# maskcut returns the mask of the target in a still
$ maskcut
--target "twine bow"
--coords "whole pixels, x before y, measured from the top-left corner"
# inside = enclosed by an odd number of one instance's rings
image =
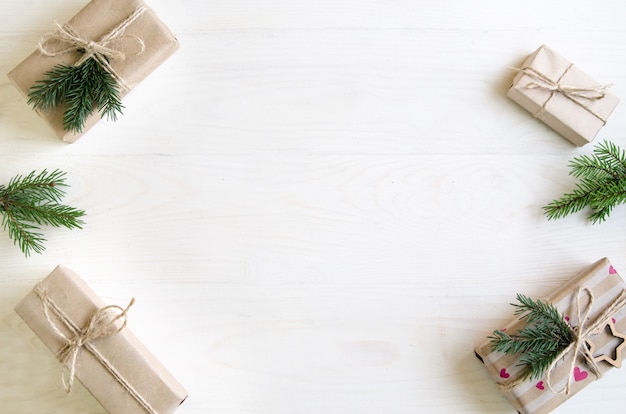
[[[587,287],[579,287],[575,293],[575,302],[578,319],[578,327],[572,328],[573,341],[554,360],[546,371],[545,383],[552,392],[556,394],[564,393],[569,396],[571,389],[571,385],[574,379],[574,370],[579,356],[582,356],[591,373],[600,378],[602,373],[591,352],[586,344],[592,337],[600,332],[617,312],[626,307],[626,290],[623,290],[613,302],[603,310],[603,311],[591,324],[587,325],[586,322],[593,308],[594,296],[591,290]],[[564,388],[557,391],[552,387],[551,380],[552,375],[557,365],[566,355],[573,351],[573,353],[566,384]],[[498,388],[503,391],[510,391],[522,383],[526,381],[526,377],[520,376],[516,380],[497,384]],[[589,302],[583,311],[581,306],[582,292],[586,292],[589,298]]]
[[[606,124],[606,119],[595,112],[587,105],[580,100],[584,99],[593,101],[603,99],[606,95],[610,84],[593,86],[574,86],[561,84],[561,80],[569,71],[574,65],[570,63],[561,76],[555,81],[546,75],[531,67],[515,68],[510,69],[528,76],[533,80],[524,86],[529,89],[542,89],[550,91],[550,95],[539,110],[534,116],[539,117],[546,109],[547,104],[557,93],[570,100]]]
[[[109,305],[98,310],[93,314],[84,328],[78,327],[56,303],[52,300],[47,291],[39,285],[35,288],[35,292],[42,302],[43,311],[49,326],[58,337],[66,343],[57,351],[57,358],[63,364],[62,381],[64,388],[68,394],[72,391],[76,373],[78,355],[83,349],[89,351],[136,401],[148,414],[158,414],[151,406],[98,350],[93,344],[97,340],[118,334],[126,327],[128,310],[134,303],[134,297],[125,308],[115,305]],[[70,332],[69,336],[63,332],[63,328]],[[60,327],[57,321],[61,323]]]
[[[591,324],[586,325],[587,320],[593,307],[594,296],[591,290],[587,287],[579,287],[576,291],[575,296],[576,310],[578,318],[578,326],[572,329],[574,340],[567,348],[562,351],[558,358],[555,359],[547,370],[546,383],[551,391],[557,393],[565,393],[569,395],[574,375],[574,370],[579,356],[582,356],[590,372],[598,378],[602,377],[602,373],[591,352],[587,345],[592,336],[597,335],[609,322],[614,314],[626,306],[626,290],[622,290],[619,296],[608,306],[603,311]],[[566,385],[564,389],[556,391],[552,388],[551,381],[551,376],[558,361],[564,356],[573,350],[573,354],[570,366]],[[581,306],[581,301],[583,292],[587,293],[589,300],[587,305],[583,310]]]
[[[148,8],[144,5],[140,5],[123,21],[119,25],[96,41],[83,38],[77,34],[73,28],[68,24],[61,25],[55,21],[57,29],[55,32],[44,35],[40,40],[38,47],[41,53],[46,56],[54,57],[76,51],[83,51],[84,54],[75,65],[77,66],[84,62],[90,58],[96,59],[103,68],[114,76],[120,85],[127,90],[130,89],[119,75],[117,75],[109,63],[109,60],[125,60],[128,55],[138,55],[144,52],[145,48],[145,44],[142,39],[134,35],[125,35],[124,31]],[[117,43],[128,38],[136,44],[137,50],[130,52],[127,50],[114,47],[116,42]],[[49,48],[46,43],[50,40],[56,40],[68,46],[58,50]]]

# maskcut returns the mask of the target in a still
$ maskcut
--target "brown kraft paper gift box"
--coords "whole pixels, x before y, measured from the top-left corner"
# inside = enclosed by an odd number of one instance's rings
[[[490,376],[502,393],[520,414],[544,414],[550,412],[588,385],[598,379],[600,375],[615,366],[620,366],[623,358],[617,347],[625,342],[620,333],[626,333],[626,306],[617,309],[612,315],[604,315],[614,326],[616,337],[604,329],[594,336],[590,336],[599,375],[595,375],[581,353],[577,353],[573,365],[574,349],[569,350],[556,364],[550,375],[550,383],[546,375],[540,379],[520,381],[520,376],[525,368],[519,365],[520,354],[510,355],[492,351],[490,341],[486,340],[475,349],[476,356],[482,361]],[[607,258],[603,258],[583,270],[572,279],[544,299],[544,301],[554,304],[572,327],[579,331],[578,311],[585,316],[585,311],[590,310],[586,319],[583,315],[584,325],[589,326],[610,306],[623,302],[626,285]],[[525,322],[516,318],[501,329],[510,334],[514,334],[525,326]],[[589,308],[590,297],[584,289],[588,289],[593,295],[593,302]],[[566,391],[569,383],[570,388],[569,395]],[[580,299],[580,308],[576,303]]]
[[[86,337],[87,328],[101,309],[107,317],[99,321],[113,321],[113,317],[129,311],[116,306],[105,307],[103,302],[76,273],[62,266],[58,266],[44,280],[37,284],[15,308],[16,312],[55,355],[71,355],[65,362],[66,369],[63,383],[68,391],[72,380],[69,376],[73,366],[77,378],[110,414],[172,414],[187,397],[187,392],[166,369],[129,330],[121,319],[111,324],[115,331],[108,335],[89,340],[83,338],[83,343],[74,348],[69,348],[69,344],[76,343],[79,336]],[[75,364],[72,363],[71,353],[68,349],[75,350]]]
[[[113,42],[109,47],[118,49],[126,55],[124,59],[109,59],[110,66],[116,75],[123,80],[124,87],[120,87],[120,96],[124,96],[174,53],[180,47],[177,39],[153,11],[140,0],[92,0],[67,23],[81,39],[97,41],[127,19],[140,7],[146,9],[126,27],[120,37],[120,41]],[[36,50],[9,73],[8,77],[23,95],[27,97],[31,87],[56,65],[63,63],[74,65],[82,55],[76,52],[61,53],[56,56],[45,56],[40,50]],[[49,111],[36,111],[48,123],[58,137],[67,142],[73,143],[97,122],[102,118],[96,110],[87,120],[85,126],[80,133],[69,132],[63,129],[63,120],[64,104]],[[44,41],[43,47],[57,51],[69,48],[68,43],[53,39]],[[138,52],[138,47],[130,40],[134,37],[139,38],[145,47],[142,52]]]
[[[582,146],[592,141],[606,122],[618,103],[619,98],[607,90],[608,85],[601,85],[550,48],[543,45],[527,58],[515,77],[511,86],[507,92],[507,96],[577,146]]]

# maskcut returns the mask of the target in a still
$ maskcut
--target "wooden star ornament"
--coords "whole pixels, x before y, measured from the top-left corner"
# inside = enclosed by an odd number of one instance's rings
[[[626,345],[626,334],[617,331],[614,323],[610,320],[605,326],[601,332],[606,332],[608,326],[610,332],[610,336],[620,339],[620,343],[615,347],[613,351],[608,354],[602,353],[595,355],[596,347],[594,340],[597,340],[600,334],[596,335],[594,338],[587,341],[590,352],[595,362],[605,361],[617,368],[621,368],[622,362],[622,351]]]

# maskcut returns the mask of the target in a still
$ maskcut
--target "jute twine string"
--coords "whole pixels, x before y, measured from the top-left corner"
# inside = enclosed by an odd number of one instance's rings
[[[532,81],[526,84],[524,88],[533,89],[542,89],[550,91],[550,95],[539,110],[533,116],[537,118],[545,112],[547,105],[550,101],[557,93],[563,96],[582,108],[601,121],[604,125],[608,121],[593,110],[580,99],[584,99],[593,101],[603,99],[606,95],[608,88],[612,85],[583,86],[561,85],[561,81],[574,65],[570,63],[566,69],[555,82],[549,77],[541,72],[531,67],[515,68],[510,69],[522,73],[530,77]]]
[[[57,336],[66,343],[57,353],[57,358],[63,364],[62,382],[66,392],[70,393],[73,387],[77,366],[77,357],[82,349],[89,351],[96,359],[130,395],[134,398],[145,411],[150,414],[158,414],[141,395],[98,350],[93,344],[95,340],[118,334],[126,327],[128,310],[134,304],[134,297],[125,309],[116,305],[109,305],[98,310],[93,314],[84,328],[78,327],[68,316],[52,299],[45,288],[39,285],[35,288],[35,292],[41,300],[44,314],[50,327]],[[63,332],[57,321],[61,323],[61,326],[70,332],[69,336]]]
[[[144,5],[140,5],[128,17],[112,30],[103,36],[97,41],[82,38],[76,32],[68,23],[61,25],[57,22],[55,22],[57,29],[55,32],[44,35],[40,40],[38,47],[41,53],[46,56],[54,57],[80,50],[85,53],[75,65],[78,66],[88,59],[93,58],[108,72],[113,75],[119,85],[128,92],[130,88],[111,66],[108,60],[125,60],[128,55],[139,55],[145,51],[145,44],[142,39],[134,35],[124,35],[125,30],[148,8]],[[114,47],[114,43],[125,39],[129,39],[137,44],[137,50],[131,53]],[[59,50],[49,50],[45,44],[50,40],[57,40],[69,46]]]
[[[571,391],[571,387],[574,377],[574,370],[579,356],[582,356],[590,372],[598,378],[602,378],[602,373],[592,354],[586,344],[590,340],[592,336],[596,335],[609,323],[614,315],[626,306],[626,290],[622,290],[619,296],[608,306],[603,311],[592,323],[587,325],[586,322],[592,310],[594,301],[594,296],[591,290],[587,287],[579,287],[575,293],[575,299],[576,311],[578,319],[578,327],[572,328],[572,335],[574,339],[567,348],[564,349],[548,368],[546,372],[545,382],[548,387],[553,393],[558,394],[564,393],[568,396]],[[551,378],[556,366],[566,355],[573,351],[566,384],[564,388],[560,390],[554,390],[551,383]],[[507,391],[511,390],[526,380],[521,377],[514,381],[502,383],[498,383],[498,387],[502,390]],[[587,294],[589,300],[586,307],[582,308],[581,303],[583,292]]]

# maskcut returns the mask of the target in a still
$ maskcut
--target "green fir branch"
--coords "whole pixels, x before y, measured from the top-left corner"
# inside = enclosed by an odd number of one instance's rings
[[[70,229],[81,228],[84,223],[80,218],[86,215],[84,211],[65,205],[59,204],[64,196],[67,185],[65,181],[65,173],[59,170],[50,171],[44,170],[38,173],[34,171],[25,176],[19,175],[12,178],[7,186],[0,185],[0,213],[2,217],[2,226],[9,236],[27,257],[33,252],[38,253],[43,253],[45,239],[40,231],[42,226],[63,227]]]
[[[62,64],[57,65],[44,74],[44,78],[35,82],[29,91],[28,102],[36,110],[48,111],[65,104],[65,110],[63,116],[63,126],[64,130],[78,133],[82,131],[88,116],[97,110],[108,119],[115,121],[118,113],[122,113],[123,108],[118,85],[113,75],[104,69],[96,58],[92,57],[77,66]],[[106,59],[104,56],[99,59]]]
[[[606,220],[615,206],[626,203],[626,152],[610,141],[603,141],[594,148],[593,154],[579,156],[570,161],[569,165],[571,169],[570,175],[580,179],[572,192],[567,193],[542,208],[548,219],[559,219],[587,208],[591,209],[589,220],[593,223],[598,223]]]
[[[518,293],[517,298],[518,304],[511,304],[516,307],[515,314],[527,324],[518,332],[514,334],[509,334],[500,330],[495,330],[489,337],[492,350],[509,354],[521,354],[519,366],[525,366],[526,370],[522,373],[522,379],[535,379],[543,377],[550,366],[559,356],[574,340],[574,332],[564,318],[553,304],[539,300],[534,300]]]

